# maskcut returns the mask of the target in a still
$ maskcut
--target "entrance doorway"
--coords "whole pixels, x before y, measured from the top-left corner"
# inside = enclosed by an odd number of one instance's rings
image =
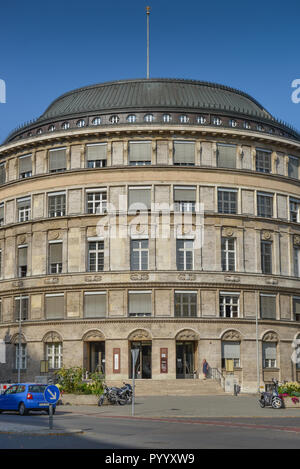
[[[176,379],[190,379],[194,378],[195,362],[195,342],[191,341],[176,341]]]
[[[89,372],[99,372],[103,374],[105,374],[105,341],[99,341],[95,342],[90,342],[89,345]]]
[[[130,343],[131,344],[130,349],[130,354],[129,358],[130,362],[130,377],[132,380],[132,360],[131,349],[138,349],[139,352],[135,366],[135,379],[151,379],[152,371],[152,345],[151,341],[145,341],[137,342],[135,341]]]

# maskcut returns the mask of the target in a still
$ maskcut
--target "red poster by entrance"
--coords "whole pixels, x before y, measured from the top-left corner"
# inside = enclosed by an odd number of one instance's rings
[[[161,348],[160,351],[160,372],[163,373],[168,373],[168,348]]]

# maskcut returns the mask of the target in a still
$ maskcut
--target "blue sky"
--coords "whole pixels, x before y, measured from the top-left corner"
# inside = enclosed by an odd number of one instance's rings
[[[11,130],[27,121],[38,117],[56,97],[67,91],[90,84],[128,78],[146,77],[146,5],[151,5],[150,28],[150,77],[187,78],[216,82],[237,88],[249,93],[260,102],[276,117],[286,121],[300,130],[300,104],[294,104],[291,99],[293,80],[300,78],[299,29],[300,1],[238,0],[219,1],[179,0],[115,0],[111,2],[100,0],[53,0],[49,2],[16,0],[12,2],[2,2],[0,9],[0,79],[5,80],[7,92],[6,104],[0,103],[0,141],[2,142]]]

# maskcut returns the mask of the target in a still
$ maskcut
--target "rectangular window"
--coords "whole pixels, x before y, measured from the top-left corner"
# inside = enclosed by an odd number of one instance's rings
[[[6,175],[5,164],[3,163],[4,164],[0,164],[0,184],[4,184],[6,181]]]
[[[262,217],[266,217],[270,218],[273,217],[273,196],[272,194],[262,193],[257,193],[257,216]]]
[[[193,142],[181,141],[175,141],[174,144],[174,165],[185,166],[194,166],[195,164],[195,143]]]
[[[31,177],[32,175],[32,160],[31,153],[30,155],[26,155],[21,157],[20,156],[18,161],[19,163],[19,178],[24,178]]]
[[[257,149],[256,150],[256,171],[266,173],[271,173],[271,152],[267,150]]]
[[[196,194],[196,188],[191,186],[191,187],[186,186],[184,187],[176,186],[178,187],[174,187],[174,210],[180,212],[195,212]]]
[[[277,363],[277,344],[272,342],[264,342],[262,343],[263,349],[263,368],[275,368]]]
[[[265,241],[261,241],[261,265],[262,273],[267,274],[271,274],[272,272],[272,242]]]
[[[222,346],[222,368],[227,368],[226,364],[227,360],[233,362],[233,367],[235,368],[239,368],[240,366],[240,342],[228,341],[222,341],[221,348]]]
[[[102,214],[106,213],[107,209],[107,193],[106,189],[102,190],[98,189],[100,190],[92,190],[94,191],[87,190],[87,213],[90,214]]]
[[[143,142],[131,141],[133,142],[129,142],[129,164],[132,165],[151,165],[152,155],[152,142],[149,141],[145,142],[141,141]]]
[[[239,300],[240,296],[238,293],[234,293],[220,292],[220,317],[227,318],[238,318],[239,316]]]
[[[300,204],[300,200],[296,199],[290,198],[290,221],[293,222],[298,222],[300,221],[299,214]]]
[[[62,366],[62,344],[60,343],[47,343],[46,346],[46,360],[48,361],[49,365],[49,369],[60,369]]]
[[[150,291],[130,291],[128,297],[129,305],[128,303],[129,316],[134,317],[152,316],[152,299]]]
[[[217,144],[217,165],[218,167],[229,168],[236,168],[236,164],[237,154],[236,145]]]
[[[65,216],[66,212],[66,194],[64,193],[55,193],[53,194],[48,194],[48,216],[51,217],[56,217]]]
[[[3,226],[4,224],[4,203],[1,203],[0,206],[0,226]]]
[[[291,156],[289,156],[288,165],[288,176],[293,178],[298,179],[299,177],[299,159],[295,157]]]
[[[31,199],[30,197],[26,197],[26,198],[17,199],[17,203],[18,219],[19,222],[24,222],[30,220],[31,216]]]
[[[84,292],[84,316],[87,318],[106,317],[107,308],[106,305],[106,292]]]
[[[194,257],[193,253],[194,245],[194,241],[192,240],[178,239],[176,241],[176,258],[177,270],[183,271],[184,270],[193,270]]]
[[[62,273],[62,249],[63,245],[62,242],[53,242],[49,243],[49,274],[58,274]]]
[[[58,149],[49,150],[49,172],[52,173],[64,171],[66,170],[66,148],[56,148]]]
[[[176,317],[197,317],[197,292],[183,291],[175,291],[174,304],[175,308],[174,315]]]
[[[15,297],[15,321],[19,321],[21,315],[21,321],[28,320],[28,296],[23,296],[19,297]]]
[[[97,168],[106,167],[107,163],[107,144],[105,143],[98,143],[100,144],[95,144],[87,145],[86,148],[87,167],[90,168]]]
[[[128,205],[129,211],[133,211],[135,212],[138,210],[150,210],[151,208],[151,188],[149,187],[131,187],[129,188],[128,199]]]
[[[46,319],[56,319],[63,318],[64,316],[64,295],[63,293],[61,294],[46,294],[45,297],[45,307]]]
[[[16,369],[19,369],[19,358],[20,360],[20,369],[26,369],[27,367],[27,348],[26,344],[21,344],[21,350],[19,354],[19,344],[16,344],[15,347],[15,356],[16,360],[15,361],[15,365]],[[20,356],[21,354],[21,358]]]
[[[261,319],[269,319],[276,320],[276,295],[266,294],[260,294],[260,315]]]
[[[228,189],[218,188],[218,211],[219,213],[230,214],[236,214],[237,212],[237,192],[236,190]]]
[[[231,238],[223,237],[221,239],[221,256],[222,270],[225,271],[235,271],[236,269],[236,243],[235,238]]]
[[[294,246],[293,253],[293,258],[294,272],[294,276],[296,277],[300,277],[300,248]]]
[[[148,270],[149,266],[148,264],[149,260],[149,240],[147,239],[142,240],[138,239],[131,239],[131,247],[130,256],[131,270]]]
[[[103,271],[104,269],[104,241],[99,240],[101,241],[89,241],[88,244],[88,271],[92,272],[96,272]]]
[[[300,297],[293,297],[293,313],[294,319],[295,321],[300,322]]]
[[[28,247],[24,245],[18,247],[18,277],[26,277],[27,273],[27,253]]]

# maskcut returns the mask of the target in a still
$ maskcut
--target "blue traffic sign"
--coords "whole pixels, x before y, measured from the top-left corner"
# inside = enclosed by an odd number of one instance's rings
[[[58,387],[54,385],[50,385],[45,389],[44,396],[45,400],[50,404],[54,404],[58,401],[60,396],[60,392]]]

